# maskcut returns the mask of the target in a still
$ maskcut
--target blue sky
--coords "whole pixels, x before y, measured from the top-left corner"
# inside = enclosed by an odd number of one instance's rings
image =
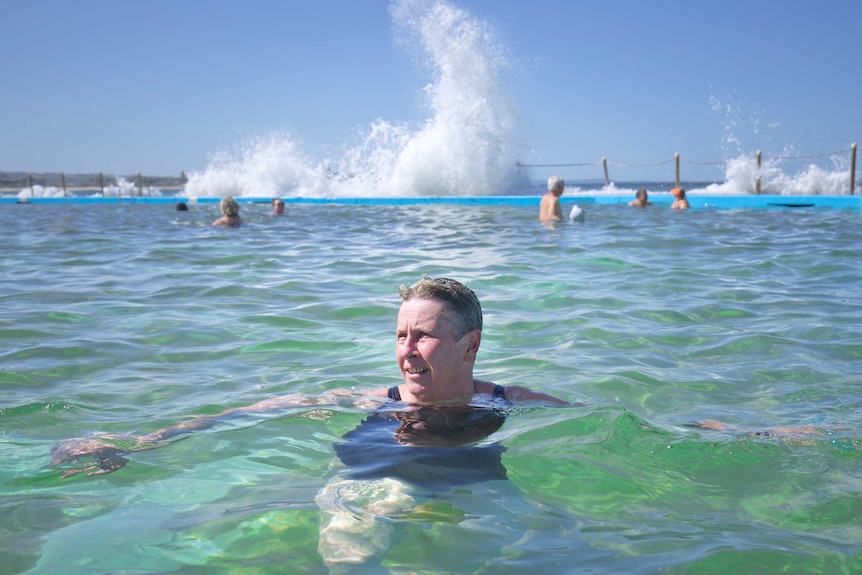
[[[267,132],[287,133],[304,155],[322,158],[356,142],[374,121],[421,122],[428,116],[421,89],[432,80],[418,53],[399,42],[387,0],[237,1],[0,0],[4,31],[0,36],[0,170],[169,174],[205,170],[214,152]],[[475,18],[487,23],[508,64],[501,74],[518,107],[528,145],[523,154],[524,163],[575,163],[607,160],[624,164],[661,162],[680,156],[700,161],[722,161],[760,149],[766,154],[814,154],[847,148],[861,137],[859,31],[862,4],[855,0],[795,1],[580,1],[450,0]],[[617,169],[615,175],[624,180],[669,178],[673,166]],[[601,169],[550,169],[569,178],[599,178]],[[707,178],[722,176],[716,168],[686,167]]]

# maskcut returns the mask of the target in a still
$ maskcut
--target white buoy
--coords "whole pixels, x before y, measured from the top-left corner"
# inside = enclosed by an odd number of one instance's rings
[[[572,222],[585,222],[585,211],[577,205],[574,205],[570,213],[569,218]]]

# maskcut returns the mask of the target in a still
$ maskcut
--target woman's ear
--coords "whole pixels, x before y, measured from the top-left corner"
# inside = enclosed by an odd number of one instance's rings
[[[465,359],[471,362],[474,362],[480,346],[481,340],[481,331],[478,329],[471,329],[465,336],[467,339],[467,347]]]

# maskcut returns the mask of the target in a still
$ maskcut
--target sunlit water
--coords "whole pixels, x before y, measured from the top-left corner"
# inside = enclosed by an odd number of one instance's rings
[[[859,214],[836,210],[637,210],[620,205],[589,206],[585,223],[543,228],[532,208],[504,206],[350,206],[289,205],[287,218],[270,218],[268,205],[243,205],[247,224],[237,229],[211,228],[217,205],[199,205],[182,214],[169,205],[7,205],[0,211],[2,268],[0,335],[0,573],[327,573],[319,551],[321,498],[338,471],[333,445],[366,417],[361,408],[303,408],[225,423],[155,450],[132,453],[127,466],[107,476],[63,478],[49,463],[50,448],[60,439],[103,433],[146,433],[187,419],[295,391],[310,394],[343,387],[363,390],[397,383],[393,348],[398,286],[426,274],[456,277],[473,287],[483,303],[486,323],[476,376],[541,389],[589,407],[515,409],[489,440],[502,442],[507,477],[435,492],[415,490],[411,501],[380,523],[390,536],[377,562],[354,568],[354,572],[487,573],[852,573],[862,571],[862,459],[859,444],[862,407],[862,233]],[[702,418],[713,418],[755,431],[777,426],[814,425],[823,433],[795,439],[687,427]]]

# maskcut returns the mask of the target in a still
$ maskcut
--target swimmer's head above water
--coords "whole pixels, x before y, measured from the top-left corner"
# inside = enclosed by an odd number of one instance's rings
[[[397,396],[403,402],[415,405],[468,405],[476,394],[494,394],[495,384],[473,378],[473,369],[482,338],[483,321],[481,304],[474,291],[460,282],[449,278],[433,278],[427,275],[411,286],[400,286],[399,291],[402,301],[397,320],[395,353],[403,383],[397,387]],[[504,399],[546,401],[558,404],[569,404],[553,396],[518,386],[505,387]],[[387,395],[389,390],[376,390],[375,395]]]
[[[562,195],[565,187],[565,182],[563,178],[559,176],[551,176],[548,180],[547,185],[548,191],[552,192],[556,195]]]
[[[483,326],[482,308],[477,296],[470,288],[455,280],[447,278],[433,278],[425,274],[420,280],[411,286],[401,285],[398,290],[403,303],[415,299],[435,299],[446,303],[456,338],[457,340],[472,329],[482,330]]]

